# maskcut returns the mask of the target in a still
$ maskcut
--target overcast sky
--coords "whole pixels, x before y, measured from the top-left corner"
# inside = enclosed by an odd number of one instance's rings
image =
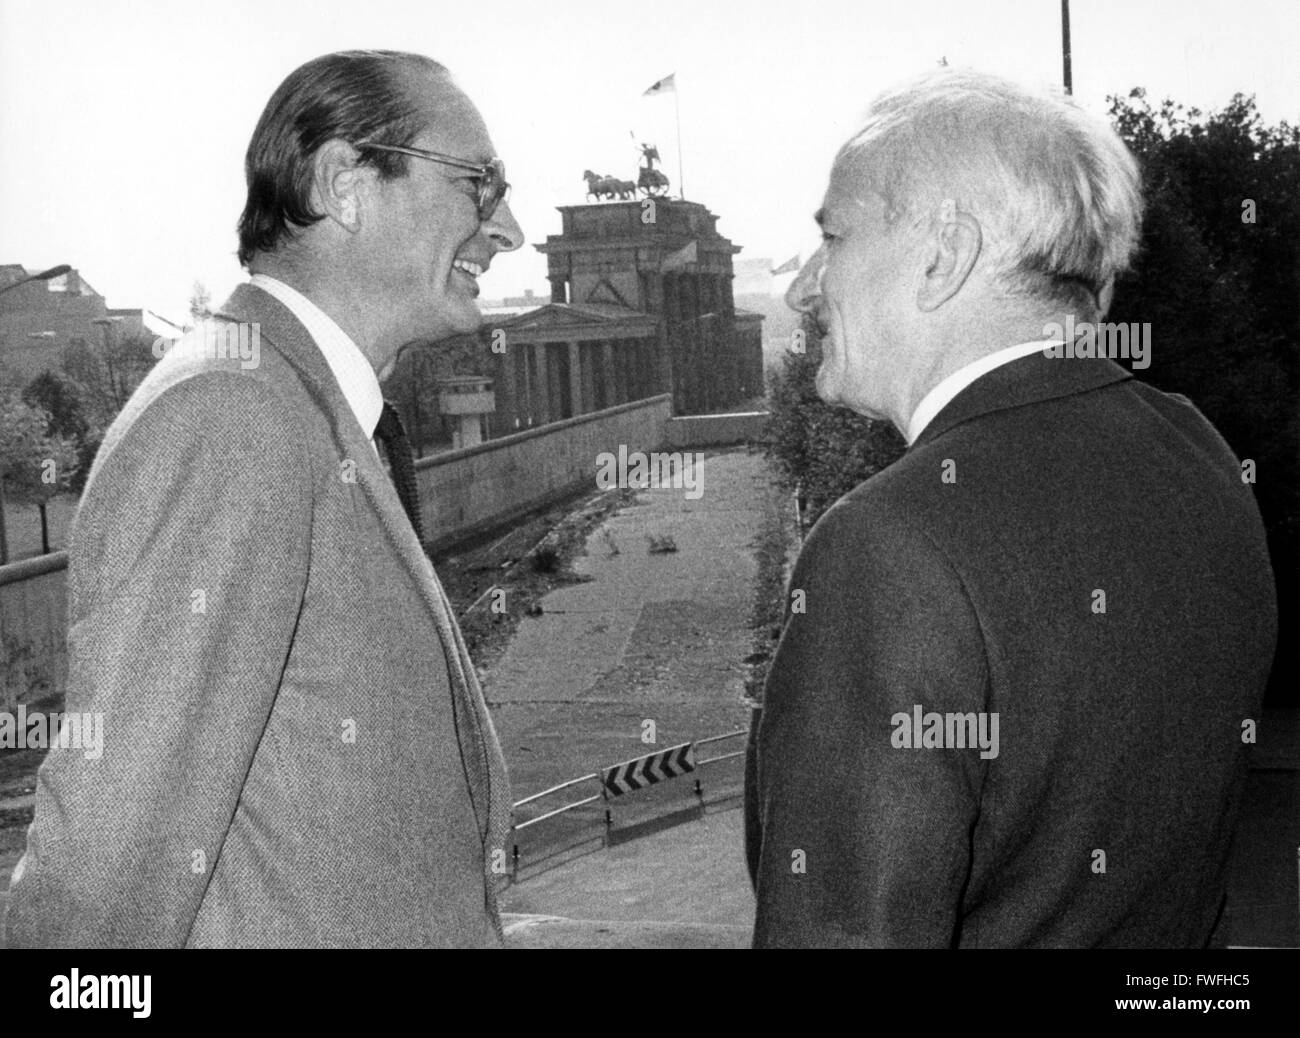
[[[819,204],[831,158],[874,93],[895,80],[934,67],[941,58],[1035,83],[1061,82],[1059,0],[802,0],[798,2],[675,0],[638,4],[591,0],[364,1],[309,0],[0,0],[0,260],[37,268],[69,262],[115,306],[144,306],[184,318],[192,282],[201,279],[220,301],[244,275],[234,258],[234,225],[243,203],[242,157],[253,126],[273,88],[298,64],[322,53],[357,46],[423,51],[448,66],[483,112],[514,186],[512,204],[531,244],[498,262],[482,283],[487,298],[546,290],[544,258],[530,246],[559,231],[558,205],[583,202],[585,168],[634,180],[638,156],[628,133],[657,142],[676,192],[678,165],[672,96],[641,98],[645,87],[673,72],[679,89],[686,196],[720,214],[719,230],[746,249],[741,257],[769,256],[777,263],[816,247],[811,214]],[[1089,109],[1104,114],[1106,95],[1136,87],[1208,110],[1222,107],[1234,92],[1254,93],[1266,120],[1300,122],[1300,7],[1296,0],[1075,0],[1072,9],[1075,96]]]

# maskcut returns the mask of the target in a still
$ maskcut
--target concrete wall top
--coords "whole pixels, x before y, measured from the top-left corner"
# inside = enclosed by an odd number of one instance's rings
[[[613,407],[554,422],[488,441],[472,447],[443,452],[420,459],[415,462],[416,471],[453,464],[478,454],[492,453],[535,438],[546,436],[565,429],[601,421],[621,413],[634,411],[664,403],[671,404],[671,394],[661,395],[617,405]]]

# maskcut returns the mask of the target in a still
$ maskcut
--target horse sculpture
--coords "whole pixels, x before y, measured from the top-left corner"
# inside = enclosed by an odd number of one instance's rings
[[[622,200],[635,197],[637,185],[630,181],[619,180],[613,177],[599,175],[590,170],[585,170],[582,176],[587,184],[587,199],[595,198],[598,202],[601,198],[618,199]]]

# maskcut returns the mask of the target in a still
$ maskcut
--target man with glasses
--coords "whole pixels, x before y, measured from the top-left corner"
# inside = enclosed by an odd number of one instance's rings
[[[420,55],[347,51],[313,60],[292,73],[270,98],[246,154],[247,203],[239,224],[239,256],[252,276],[216,314],[158,364],[107,434],[82,499],[70,550],[68,710],[103,714],[103,756],[51,752],[41,771],[26,855],[13,875],[6,937],[15,946],[489,946],[501,943],[493,880],[502,870],[510,800],[501,752],[456,621],[423,547],[411,462],[398,418],[381,397],[378,378],[405,343],[471,332],[480,324],[477,280],[498,252],[518,249],[523,236],[508,207],[505,174],[478,111],[440,65]]]

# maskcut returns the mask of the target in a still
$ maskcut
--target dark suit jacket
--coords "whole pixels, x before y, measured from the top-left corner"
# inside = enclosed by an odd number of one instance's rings
[[[1036,353],[987,373],[949,402],[900,461],[860,485],[823,515],[803,548],[790,585],[806,594],[806,612],[790,612],[767,683],[747,794],[751,867],[757,894],[755,946],[1197,946],[1206,943],[1222,905],[1226,864],[1243,772],[1242,721],[1258,717],[1276,635],[1275,596],[1263,529],[1252,491],[1227,445],[1189,402],[1145,386],[1109,360],[1047,359]],[[999,715],[999,755],[985,758],[978,749],[899,747],[895,738],[919,704],[925,713]]]
[[[382,466],[312,339],[288,309],[257,288],[237,289],[219,319],[253,323],[261,330],[258,366],[213,356],[212,341],[194,335],[159,362],[107,434],[80,504],[70,547],[68,709],[104,713],[104,751],[97,762],[68,749],[51,751],[40,772],[27,850],[12,879],[6,934],[14,946],[389,946],[498,944],[499,926],[484,857],[504,845],[510,798],[496,738],[450,607]]]

